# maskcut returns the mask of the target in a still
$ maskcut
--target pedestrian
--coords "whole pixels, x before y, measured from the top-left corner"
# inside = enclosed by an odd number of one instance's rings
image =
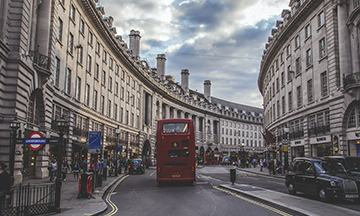
[[[2,216],[2,208],[4,201],[10,198],[11,182],[11,179],[9,173],[5,170],[7,167],[6,163],[0,162],[0,216]]]
[[[260,159],[259,163],[260,165],[260,170],[262,173],[263,166],[264,164],[263,159]]]
[[[62,179],[65,183],[66,180],[66,176],[68,168],[68,165],[65,159],[64,159],[62,163],[61,162],[61,167]]]
[[[86,159],[85,157],[82,163],[82,168],[84,173],[87,172],[87,168],[88,162],[87,163]]]
[[[269,175],[273,174],[273,171],[274,167],[273,169],[274,163],[272,158],[271,160],[270,158],[269,163],[268,165]]]
[[[96,173],[95,172],[95,163],[93,158],[90,164],[89,171],[90,172]]]
[[[79,164],[76,160],[75,163],[73,167],[74,182],[75,180],[76,182],[79,178],[80,165]]]
[[[53,182],[55,181],[55,176],[57,169],[57,163],[55,159],[53,159],[51,163],[50,177],[50,181]]]

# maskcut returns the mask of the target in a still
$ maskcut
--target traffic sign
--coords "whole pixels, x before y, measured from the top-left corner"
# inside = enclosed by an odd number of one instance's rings
[[[31,139],[26,139],[24,140],[25,144],[29,144],[29,148],[34,151],[37,151],[41,149],[46,142],[46,139],[43,139],[43,137],[41,133],[39,132],[32,132],[29,137]]]
[[[285,146],[286,145],[288,144],[288,140],[287,139],[283,139],[282,142]]]

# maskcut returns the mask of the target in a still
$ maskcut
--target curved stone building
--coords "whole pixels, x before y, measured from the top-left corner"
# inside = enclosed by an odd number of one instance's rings
[[[11,143],[15,142],[9,126],[16,116],[21,126],[15,133],[17,140],[15,146],[15,179],[17,184],[22,181],[22,170],[26,170],[26,175],[32,175],[38,178],[48,177],[48,160],[57,156],[59,143],[47,144],[39,151],[33,151],[21,143],[21,139],[27,138],[35,131],[41,132],[43,137],[55,140],[59,137],[59,130],[56,123],[63,117],[70,124],[64,135],[65,150],[63,157],[70,161],[94,158],[88,151],[89,132],[101,131],[101,155],[113,156],[116,143],[122,146],[122,158],[141,157],[153,160],[156,153],[156,132],[157,120],[167,118],[188,118],[194,121],[196,136],[196,145],[200,159],[204,160],[204,154],[210,150],[217,150],[225,154],[242,149],[247,151],[262,152],[265,144],[261,135],[263,120],[262,109],[229,102],[211,96],[211,83],[208,79],[204,83],[204,94],[191,90],[189,84],[190,72],[186,69],[181,71],[181,84],[177,83],[174,77],[166,75],[166,57],[163,53],[157,56],[157,68],[150,68],[147,62],[140,59],[140,45],[141,37],[139,31],[131,30],[129,36],[129,43],[125,43],[121,36],[117,35],[113,17],[106,15],[105,10],[96,0],[53,0],[43,1],[31,0],[27,1],[1,0],[0,5],[0,153],[0,161],[12,162],[9,155]]]
[[[263,54],[258,81],[258,87],[264,99],[264,127],[270,131],[276,139],[268,145],[269,151],[282,149],[285,144],[288,150],[286,155],[290,158],[301,156],[314,157],[326,155],[360,156],[360,136],[359,129],[360,125],[359,50],[359,35],[360,1],[341,0],[337,1],[327,0],[292,0],[288,2],[291,9],[282,11],[282,20],[276,21],[276,27],[272,30]]]

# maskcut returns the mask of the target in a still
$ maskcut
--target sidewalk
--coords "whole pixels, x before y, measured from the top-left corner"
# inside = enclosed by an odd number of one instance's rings
[[[281,208],[290,210],[294,212],[312,216],[319,215],[335,216],[344,215],[359,215],[360,212],[349,209],[337,206],[330,203],[326,203],[310,199],[303,198],[299,196],[282,193],[250,185],[244,184],[239,184],[235,182],[235,185],[229,184],[221,184],[219,188],[224,188],[253,198],[257,200],[263,201]],[[264,169],[261,173],[259,167],[255,168],[237,168],[237,170],[247,172],[268,176],[280,178],[285,178],[285,176],[281,174],[273,175],[269,175],[268,169]]]
[[[60,203],[61,213],[56,213],[56,215],[60,216],[64,215],[68,216],[91,215],[97,215],[107,210],[107,204],[103,201],[102,197],[108,188],[112,186],[115,182],[125,176],[125,175],[122,169],[122,173],[117,176],[107,176],[107,180],[102,182],[102,187],[95,187],[91,199],[83,198],[77,198],[78,194],[78,190],[79,182],[74,180],[73,173],[67,174],[67,181],[62,182],[61,195],[61,201]],[[25,179],[23,184],[29,184],[49,183],[49,177],[44,179]]]

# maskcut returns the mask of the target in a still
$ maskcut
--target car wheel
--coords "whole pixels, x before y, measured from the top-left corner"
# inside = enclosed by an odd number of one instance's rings
[[[328,192],[325,188],[320,188],[320,190],[318,192],[318,196],[321,201],[325,202],[329,201],[329,197],[330,199]]]
[[[290,182],[287,187],[288,189],[289,194],[294,195],[296,195],[297,192],[294,188],[294,186],[292,182]]]

